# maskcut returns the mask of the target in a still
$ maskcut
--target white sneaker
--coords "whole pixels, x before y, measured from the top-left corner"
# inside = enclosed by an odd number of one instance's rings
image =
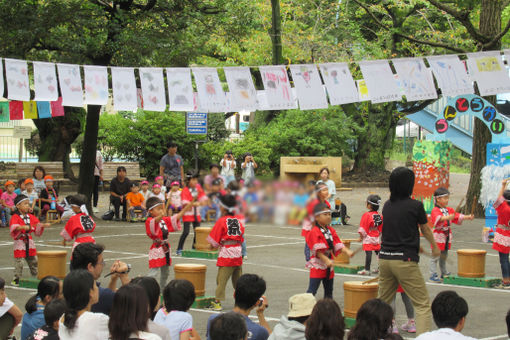
[[[93,209],[92,207],[93,213],[99,213],[99,209],[97,207],[93,207]]]
[[[366,276],[370,275],[370,271],[364,269],[359,271],[356,273],[359,275],[366,275]]]

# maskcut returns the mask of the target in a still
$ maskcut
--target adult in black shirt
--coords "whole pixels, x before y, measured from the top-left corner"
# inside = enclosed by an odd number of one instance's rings
[[[427,217],[422,202],[411,199],[415,178],[414,173],[409,169],[402,166],[393,170],[389,178],[390,198],[385,204],[382,211],[383,217],[382,242],[379,257],[379,298],[389,304],[393,301],[399,284],[411,300],[416,312],[416,319],[417,335],[429,331],[431,327],[432,320],[430,300],[426,286],[418,264],[420,248],[420,231],[431,244],[433,256],[440,256],[440,251],[434,240],[432,232],[427,223]]]
[[[127,202],[125,198],[125,195],[130,192],[131,182],[126,176],[126,168],[120,165],[117,169],[117,177],[113,178],[110,184],[110,200],[111,204],[113,204],[115,212],[115,220],[120,221],[119,216],[120,206],[122,205],[123,209],[122,216],[122,220],[126,222],[127,206]]]

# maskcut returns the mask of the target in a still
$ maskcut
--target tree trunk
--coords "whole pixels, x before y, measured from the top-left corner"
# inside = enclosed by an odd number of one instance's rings
[[[85,132],[83,146],[83,150],[80,163],[79,184],[78,193],[85,195],[87,198],[87,209],[92,214],[93,212],[91,208],[91,199],[93,191],[94,181],[94,171],[97,147],[98,127],[101,105],[87,105],[87,115]]]
[[[272,46],[272,65],[280,65],[282,62],[282,52],[281,29],[281,25],[280,4],[280,0],[271,0],[272,12],[272,28],[270,32],[271,36]]]

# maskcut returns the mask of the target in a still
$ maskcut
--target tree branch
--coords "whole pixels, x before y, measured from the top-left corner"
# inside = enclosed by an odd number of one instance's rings
[[[108,12],[113,12],[114,10],[113,6],[106,2],[107,1],[101,0],[89,0],[90,2],[99,6],[106,10]]]
[[[382,28],[388,30],[390,30],[390,28],[382,23],[368,7],[362,2],[358,0],[352,0],[365,10],[366,13],[370,15],[375,22]]]
[[[420,111],[424,109],[429,105],[435,102],[438,99],[430,99],[424,101],[418,102],[414,102],[412,105],[406,106],[403,105],[401,109],[399,109],[399,112],[406,114],[406,115],[415,113]]]
[[[501,32],[492,38],[492,40],[487,43],[482,45],[483,50],[484,49],[488,49],[492,47],[495,44],[509,31],[510,27],[510,18],[505,27]],[[507,1],[510,3],[510,0]]]
[[[158,0],[148,0],[146,5],[135,4],[133,5],[134,7],[143,11],[150,11],[156,5],[157,1]]]

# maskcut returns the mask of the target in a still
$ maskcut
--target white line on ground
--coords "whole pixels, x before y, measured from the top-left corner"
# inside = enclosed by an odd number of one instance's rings
[[[222,313],[220,312],[204,309],[202,309],[190,308],[191,311],[208,313],[211,314],[217,314]],[[279,321],[280,319],[281,318],[277,318],[265,316],[266,321]],[[258,317],[253,315],[249,315],[249,318],[252,319],[258,320]],[[223,312],[225,311],[221,311]]]
[[[266,247],[269,246],[277,246],[290,245],[301,244],[303,243],[301,240],[300,242],[296,242],[280,243],[268,245],[263,245],[247,246],[247,249],[260,248]]]
[[[503,335],[488,337],[484,338],[480,338],[479,340],[490,340],[505,339],[509,339],[508,335],[507,334],[503,334]]]

